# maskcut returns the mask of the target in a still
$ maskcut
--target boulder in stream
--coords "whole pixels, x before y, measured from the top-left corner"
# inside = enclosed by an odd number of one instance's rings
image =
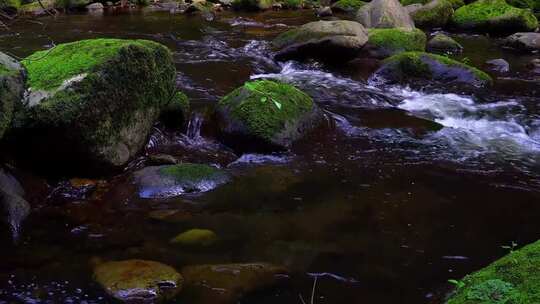
[[[3,169],[0,169],[0,204],[3,210],[2,220],[6,222],[10,228],[13,239],[16,241],[19,237],[23,221],[30,214],[30,205],[24,198],[25,192],[23,188],[16,178]]]
[[[505,0],[479,0],[457,9],[452,17],[452,21],[455,26],[461,29],[482,32],[505,33],[523,31],[534,31],[538,26],[538,21],[534,15],[530,10],[517,8],[507,4]]]
[[[227,144],[242,150],[268,150],[288,148],[295,142],[320,125],[324,118],[323,113],[308,95],[291,85],[279,82],[267,80],[259,80],[246,83],[223,98],[217,105],[216,112],[219,130],[222,138]]]
[[[181,272],[185,279],[185,294],[186,298],[196,300],[197,303],[206,304],[228,304],[237,303],[243,296],[255,291],[272,286],[278,283],[280,279],[288,273],[287,269],[283,267],[266,263],[248,263],[246,264],[201,265],[183,267]]]
[[[14,108],[21,102],[24,91],[24,85],[26,72],[20,63],[6,54],[0,52],[0,139],[2,139],[3,135],[10,125],[12,120]]]
[[[439,33],[429,40],[427,44],[427,50],[430,52],[446,54],[452,54],[462,52],[463,48],[459,43],[452,38],[444,34]]]
[[[504,41],[505,46],[511,47],[521,51],[532,52],[536,52],[540,51],[540,33],[532,32],[519,32],[521,33],[516,33],[506,38]]]
[[[413,19],[416,26],[423,28],[429,28],[444,27],[449,21],[454,12],[452,5],[448,0],[432,0],[426,4],[414,9],[410,10],[410,14]]]
[[[147,167],[134,173],[134,179],[136,184],[139,188],[139,196],[143,198],[165,198],[177,196],[188,193],[206,192],[226,183],[230,180],[230,176],[222,170],[211,166],[201,164],[181,163],[183,164]]]
[[[540,240],[518,250],[513,251],[486,267],[476,272],[466,276],[461,280],[463,287],[458,289],[451,294],[446,304],[473,304],[496,303],[509,303],[532,304],[540,303],[540,260]]]
[[[173,268],[158,262],[143,260],[126,260],[124,261],[114,261],[102,263],[98,265],[94,268],[94,278],[105,290],[108,294],[124,303],[130,304],[149,303],[157,303],[172,299],[182,290],[183,280],[182,276]]]
[[[418,29],[410,30],[399,28],[392,28],[384,29],[369,29],[369,40],[362,52],[367,54],[369,57],[380,58],[386,58],[402,52],[413,51],[425,51],[426,45],[426,35],[422,30]]]
[[[398,0],[374,0],[359,9],[356,15],[356,20],[362,24],[367,28],[403,28],[411,30],[415,28],[414,23],[407,10],[402,6]]]
[[[30,159],[40,164],[44,163],[82,171],[96,171],[112,169],[126,164],[145,144],[153,125],[165,109],[169,109],[170,105],[178,102],[175,86],[175,68],[170,51],[164,45],[146,40],[92,39],[57,45],[49,50],[37,52],[22,61],[28,72],[27,84],[29,89],[22,108],[14,120],[15,140],[20,140],[21,152]]]
[[[319,21],[308,23],[298,28],[290,30],[281,34],[272,41],[273,49],[277,50],[276,59],[281,60],[300,59],[312,57],[326,61],[335,62],[345,62],[355,58],[368,40],[368,34],[362,25],[353,21],[338,20],[340,21]]]
[[[455,83],[470,85],[476,87],[482,87],[492,84],[492,78],[486,73],[468,65],[443,56],[420,52],[406,52],[391,57],[385,60],[380,68],[373,74],[372,79],[378,79],[394,83],[407,83],[411,84],[415,81],[422,80],[442,82],[446,84]]]

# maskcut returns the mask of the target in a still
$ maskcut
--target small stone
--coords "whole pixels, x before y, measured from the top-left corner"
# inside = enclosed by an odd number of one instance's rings
[[[317,15],[320,17],[329,17],[333,15],[333,13],[331,7],[325,6],[327,7],[322,7],[317,10]]]
[[[492,59],[494,60],[490,60],[486,61],[491,70],[501,73],[506,73],[510,71],[510,66],[508,62],[506,60],[502,59]]]
[[[101,3],[93,3],[86,6],[87,11],[88,10],[102,10],[104,9],[104,5]]]
[[[192,229],[182,233],[178,235],[169,242],[176,244],[191,246],[196,246],[194,245],[203,246],[207,246],[211,245],[217,241],[217,236],[212,230],[204,229]]]
[[[452,38],[444,34],[437,34],[427,42],[427,50],[431,52],[440,53],[447,53],[452,54],[462,52],[463,48],[459,43]]]
[[[178,160],[174,157],[170,155],[164,154],[154,154],[156,155],[151,155],[149,156],[147,161],[149,165],[155,165],[153,166],[164,165],[173,165],[178,163]]]

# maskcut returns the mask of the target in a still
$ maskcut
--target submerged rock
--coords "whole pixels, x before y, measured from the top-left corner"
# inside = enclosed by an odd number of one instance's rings
[[[391,57],[385,60],[382,66],[375,73],[372,77],[386,81],[400,83],[407,83],[411,84],[416,80],[422,79],[425,80],[442,82],[446,84],[451,83],[459,83],[480,87],[488,85],[492,83],[491,77],[485,73],[475,68],[443,56],[433,54],[418,52],[406,52]]]
[[[527,65],[527,67],[535,74],[539,74],[540,76],[540,59],[537,58],[530,61]]]
[[[95,267],[94,272],[94,278],[105,290],[108,294],[124,303],[132,304],[147,303],[156,303],[172,299],[182,290],[183,282],[183,278],[176,270],[169,266],[154,261],[138,260],[126,260],[122,261],[105,262]]]
[[[402,52],[413,51],[425,51],[426,43],[426,35],[420,29],[408,30],[397,28],[393,29],[369,29],[369,40],[362,52],[366,52],[369,57],[380,58],[385,58]]]
[[[230,179],[229,175],[220,169],[206,165],[200,164],[182,163],[184,164],[147,167],[134,173],[135,182],[139,188],[139,196],[143,198],[163,198],[172,197],[187,193],[204,192],[211,190],[229,181]]]
[[[109,169],[124,165],[144,146],[153,125],[163,110],[176,101],[175,78],[175,69],[170,51],[164,45],[144,40],[94,39],[58,45],[50,50],[38,52],[25,59],[23,63],[27,70],[29,91],[24,107],[17,116],[15,123],[18,139],[24,139],[22,152],[27,151],[29,159],[39,158],[40,163],[56,164],[65,167],[80,167],[81,171],[93,171]],[[47,152],[36,155],[32,152],[36,150]]]
[[[26,74],[24,68],[16,60],[5,54],[0,52],[0,139],[2,139],[3,135],[10,125],[13,117],[13,112],[16,105],[20,104],[23,96],[25,77]]]
[[[341,21],[322,21],[312,22],[295,29],[280,34],[272,43],[274,49],[278,51],[276,55],[277,60],[301,59],[303,58],[314,57],[322,60],[336,62],[345,62],[355,58],[358,54],[368,39],[367,32],[362,25],[356,22],[340,20]]]
[[[196,299],[197,303],[206,304],[226,304],[235,303],[240,300],[243,296],[255,291],[272,286],[279,282],[280,277],[286,275],[288,271],[283,267],[265,263],[250,263],[246,264],[201,265],[184,267],[181,272],[185,279],[185,293],[188,298]]]
[[[407,10],[396,0],[374,0],[359,9],[356,15],[356,20],[368,28],[403,28],[411,30],[415,28],[414,23]]]
[[[463,48],[459,43],[452,38],[444,34],[437,34],[427,42],[427,49],[429,52],[440,53],[452,54],[462,52]]]
[[[170,155],[164,154],[156,154],[154,155],[150,155],[148,158],[147,162],[148,164],[153,166],[166,165],[173,165],[178,163],[178,160],[174,157]]]
[[[540,264],[540,240],[534,243],[512,252],[484,268],[476,272],[465,277],[461,281],[465,285],[461,288],[457,289],[449,298],[446,304],[473,304],[496,303],[514,303],[527,304],[540,303]]]
[[[452,5],[449,1],[445,0],[433,0],[428,3],[418,8],[412,10],[410,14],[413,19],[416,26],[423,28],[428,28],[443,27],[447,24],[454,12]]]
[[[506,3],[505,0],[479,0],[457,9],[452,17],[452,21],[457,28],[482,32],[492,32],[494,33],[524,31],[534,31],[538,26],[538,22],[536,18],[530,10],[516,8]]]
[[[506,38],[504,42],[505,45],[522,51],[528,51],[532,52],[536,51],[540,51],[540,33],[530,32],[525,32],[521,33],[516,33]]]
[[[248,150],[253,150],[291,147],[292,143],[306,135],[310,131],[319,126],[323,119],[323,113],[308,95],[293,86],[283,83],[265,80],[248,82],[225,97],[217,104],[216,112],[220,133],[225,142],[237,148]]]
[[[20,234],[22,223],[30,213],[30,204],[23,198],[25,194],[24,190],[16,178],[4,170],[0,168],[0,201],[3,211],[2,219],[9,225],[14,240],[17,240]]]
[[[506,73],[510,71],[510,66],[508,62],[506,60],[502,59],[492,59],[494,60],[489,60],[485,62],[489,65],[489,66],[491,70],[501,73]]]
[[[171,240],[171,243],[189,246],[207,246],[211,245],[217,241],[217,236],[212,230],[204,229],[191,229],[180,234]]]

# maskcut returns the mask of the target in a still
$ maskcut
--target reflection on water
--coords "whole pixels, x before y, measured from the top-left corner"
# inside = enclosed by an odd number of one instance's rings
[[[133,12],[128,14],[95,16],[83,15],[62,16],[55,20],[43,19],[44,24],[18,24],[10,34],[0,35],[0,49],[22,57],[56,43],[95,37],[151,38],[172,48],[178,71],[177,84],[191,99],[194,112],[184,133],[155,128],[146,148],[146,154],[168,153],[181,161],[218,164],[232,174],[232,181],[210,192],[165,199],[142,199],[132,181],[132,171],[144,165],[144,157],[132,163],[126,172],[97,185],[78,190],[65,181],[48,181],[54,194],[32,200],[35,210],[27,221],[19,244],[14,245],[8,235],[1,235],[4,248],[0,254],[0,303],[106,303],[110,301],[91,279],[91,258],[114,259],[140,258],[161,261],[179,269],[188,264],[266,261],[286,265],[292,272],[289,284],[246,297],[245,303],[299,303],[299,293],[308,298],[315,275],[318,279],[316,303],[441,303],[449,278],[458,278],[506,253],[499,247],[514,241],[522,245],[538,239],[540,218],[540,111],[534,91],[514,89],[510,97],[505,83],[497,81],[494,90],[472,96],[433,92],[419,92],[401,87],[385,87],[368,84],[364,76],[370,67],[361,64],[347,67],[326,67],[316,63],[274,63],[268,41],[286,28],[314,20],[310,11],[274,12],[237,16],[226,12],[216,22],[159,12]],[[216,101],[248,79],[273,78],[292,83],[306,91],[334,119],[327,128],[296,144],[289,152],[267,155],[252,154],[236,155],[213,138],[211,112]],[[221,241],[205,250],[170,246],[169,240],[180,232],[193,228],[214,229]],[[528,58],[505,53],[479,53],[488,48],[477,47],[467,55],[479,67],[487,57],[501,56],[517,67]],[[460,37],[462,43],[492,43],[474,38]],[[518,79],[522,70],[515,68]]]

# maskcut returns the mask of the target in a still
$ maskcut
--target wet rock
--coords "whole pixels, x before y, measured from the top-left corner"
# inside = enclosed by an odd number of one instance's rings
[[[347,13],[351,14],[355,14],[360,8],[364,6],[367,2],[360,0],[339,0],[332,5],[332,8],[334,11]]]
[[[190,14],[191,13],[201,12],[202,13],[211,12],[212,10],[213,4],[210,2],[205,1],[207,0],[195,0],[190,3],[187,8],[185,12],[186,13]]]
[[[217,236],[212,230],[204,229],[192,229],[182,233],[178,235],[169,242],[176,244],[187,246],[208,246],[214,244],[217,240]]]
[[[492,83],[491,77],[485,73],[475,68],[443,56],[433,54],[418,52],[408,52],[396,55],[389,58],[384,61],[382,66],[375,72],[371,78],[393,83],[407,83],[411,84],[418,80],[438,81],[445,84],[456,83],[465,84],[477,87],[482,87]]]
[[[446,304],[515,303],[529,304],[538,303],[540,296],[540,273],[538,269],[540,266],[540,240],[534,243],[512,252],[484,268],[476,272],[466,276],[461,281],[465,284],[449,296]]]
[[[207,165],[184,163],[183,164],[162,166],[157,166],[147,167],[134,173],[135,182],[139,188],[139,196],[143,198],[163,198],[172,197],[187,193],[204,192],[211,190],[229,181],[230,177],[222,170]]]
[[[505,45],[522,51],[540,51],[540,33],[530,32],[524,32],[522,33],[516,33],[506,38],[504,42]]]
[[[243,10],[252,11],[267,10],[272,8],[274,4],[274,0],[233,0],[232,5],[232,7],[236,10]]]
[[[153,166],[166,165],[173,165],[178,163],[178,160],[174,157],[170,155],[164,154],[157,154],[155,155],[150,155],[148,158],[147,162],[148,164]]]
[[[301,138],[321,124],[324,117],[322,112],[308,95],[293,86],[283,83],[266,80],[248,82],[225,97],[219,102],[216,111],[219,130],[222,138],[226,143],[242,150],[267,150],[287,148],[294,142]]]
[[[531,60],[527,65],[527,67],[531,69],[532,72],[536,74],[540,74],[540,59],[535,59]]]
[[[437,34],[427,42],[427,49],[429,52],[440,53],[452,54],[462,52],[463,48],[459,43],[450,37],[444,34]]]
[[[5,12],[9,14],[15,14],[20,7],[21,6],[21,2],[18,0],[4,0],[0,1],[0,11]]]
[[[415,26],[413,21],[408,12],[397,0],[373,0],[373,1],[361,7],[356,14],[356,20],[368,28],[394,28],[398,27],[413,30]]]
[[[261,289],[271,287],[279,282],[280,278],[287,274],[287,270],[283,267],[265,263],[250,263],[246,264],[201,265],[184,267],[181,272],[185,279],[185,289],[186,297],[196,299],[197,303],[206,304],[226,304],[235,303],[240,300],[243,296]]]
[[[331,7],[325,6],[327,7],[322,7],[317,10],[317,16],[322,18],[327,17],[329,17],[333,15],[333,12]]]
[[[510,71],[510,66],[508,62],[506,60],[502,59],[492,59],[494,60],[490,60],[486,61],[491,70],[501,73],[506,73]]]
[[[536,18],[530,10],[516,8],[506,3],[505,0],[479,0],[464,6],[456,10],[451,20],[455,26],[461,29],[483,32],[504,33],[522,31],[534,31],[538,26],[538,22]]]
[[[170,51],[164,45],[144,40],[94,39],[58,45],[54,49],[35,53],[22,61],[28,72],[28,80],[29,92],[24,102],[24,107],[15,121],[16,138],[25,138],[20,153],[28,152],[27,158],[40,164],[83,171],[96,171],[112,169],[126,164],[145,144],[152,127],[162,112],[170,103],[175,102],[175,69]],[[32,152],[36,150],[48,152],[37,155]]]
[[[14,177],[5,170],[0,168],[0,201],[3,211],[2,220],[6,222],[10,227],[13,239],[17,240],[20,234],[22,223],[29,214],[30,212],[30,204],[23,198],[25,193],[23,188],[16,178]]]
[[[363,49],[361,53],[365,53],[368,57],[379,58],[386,58],[402,52],[413,51],[425,51],[426,45],[426,36],[423,31],[418,29],[410,30],[396,28],[394,29],[369,29],[369,41]]]
[[[445,0],[433,0],[428,3],[420,7],[409,10],[411,16],[416,26],[423,28],[430,28],[443,27],[447,24],[454,12],[452,5],[449,1]]]
[[[0,140],[4,135],[5,132],[12,122],[14,107],[20,104],[23,96],[25,79],[26,74],[24,68],[16,60],[5,54],[0,52]]]
[[[49,14],[46,12],[50,12],[57,8],[60,8],[57,4],[56,0],[42,0],[40,5],[40,3],[37,1],[35,1],[25,4],[22,5],[19,10],[19,13],[23,15],[39,16],[43,16]],[[44,5],[42,6],[41,6],[42,3]]]
[[[94,278],[105,290],[108,294],[124,303],[132,304],[147,303],[156,303],[172,299],[182,290],[183,282],[183,278],[176,270],[169,266],[154,261],[138,260],[126,260],[120,261],[106,262],[95,267],[94,272]]]
[[[302,58],[312,57],[327,61],[338,62],[346,62],[356,57],[368,39],[368,34],[362,25],[355,21],[319,21],[306,24],[300,27],[281,34],[272,42],[273,48],[278,51],[275,57],[278,60],[303,59]]]
[[[86,6],[87,11],[88,10],[93,11],[98,10],[102,10],[104,9],[104,5],[101,3],[93,3]]]

